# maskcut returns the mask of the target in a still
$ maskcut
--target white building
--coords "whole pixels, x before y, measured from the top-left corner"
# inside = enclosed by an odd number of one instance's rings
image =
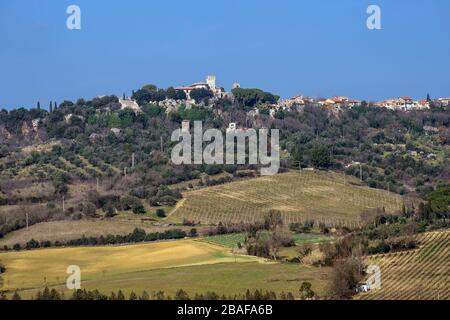
[[[182,120],[181,132],[185,133],[189,133],[190,129],[190,121],[186,120],[184,120],[183,122]]]
[[[450,104],[450,98],[439,98],[438,101],[441,106],[449,106]]]
[[[141,109],[136,101],[131,99],[125,98],[127,99],[119,99],[119,102],[122,110],[126,109],[130,109],[137,113],[141,112]]]
[[[188,100],[191,100],[190,93],[194,90],[199,89],[203,89],[212,91],[212,92],[216,98],[220,98],[225,96],[225,91],[221,88],[217,87],[216,82],[216,76],[214,75],[208,75],[206,78],[206,82],[199,82],[192,84],[188,86],[182,86],[174,88],[177,90],[182,90],[186,95]]]

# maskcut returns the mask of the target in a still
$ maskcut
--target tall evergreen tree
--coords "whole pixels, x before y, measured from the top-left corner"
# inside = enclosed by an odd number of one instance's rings
[[[52,113],[53,111],[52,101],[50,101],[49,108],[49,112]]]
[[[125,300],[125,298],[124,294],[120,289],[117,294],[117,300]]]
[[[22,300],[21,297],[17,291],[18,290],[16,290],[13,295],[11,299],[14,300]]]

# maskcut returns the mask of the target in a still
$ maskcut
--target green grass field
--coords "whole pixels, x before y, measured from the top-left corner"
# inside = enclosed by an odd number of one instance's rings
[[[30,251],[10,252],[0,254],[0,259],[7,267],[7,271],[3,276],[5,289],[18,288],[38,287],[45,284],[54,285],[64,279],[66,270],[69,265],[77,265],[81,267],[84,280],[96,279],[100,276],[123,274],[145,270],[227,262],[244,261],[255,261],[256,259],[249,257],[235,257],[227,252],[224,248],[193,240],[182,240],[144,244],[117,246],[86,247],[42,249]]]
[[[381,190],[361,186],[357,179],[332,172],[296,172],[290,172],[269,177],[262,177],[255,179],[249,179],[212,187],[191,191],[184,193],[184,199],[169,216],[167,220],[174,222],[181,222],[184,218],[205,224],[223,222],[252,222],[261,220],[264,214],[270,210],[280,210],[286,223],[301,222],[310,219],[323,222],[329,225],[350,224],[358,224],[361,211],[368,209],[385,208],[387,212],[399,211],[403,203],[401,196]]]
[[[334,240],[334,238],[329,236],[318,234],[293,234],[292,236],[297,245],[300,245],[306,243],[318,243],[330,241]]]
[[[138,293],[145,290],[149,293],[162,290],[167,294],[172,295],[180,288],[191,294],[215,291],[221,294],[242,294],[248,289],[272,290],[278,293],[290,291],[296,294],[302,281],[310,281],[318,292],[324,292],[329,271],[325,268],[315,268],[291,264],[267,262],[259,258],[231,254],[226,248],[195,240],[176,241],[123,246],[64,248],[2,253],[0,259],[7,268],[7,272],[2,275],[4,280],[2,289],[12,292],[17,289],[23,297],[30,298],[46,286],[57,289],[65,293],[66,298],[70,293],[65,286],[67,275],[66,270],[69,265],[80,265],[82,276],[82,287],[90,290],[97,289],[106,294],[120,289],[129,294],[132,290]]]
[[[245,233],[238,233],[234,234],[231,234],[217,235],[205,237],[201,240],[203,241],[214,244],[229,248],[236,248],[238,243],[239,243],[243,244],[245,240]]]
[[[218,235],[210,236],[202,238],[202,242],[203,241],[214,244],[229,248],[237,248],[238,243],[244,244],[245,240],[245,233],[237,233],[235,234],[230,234]],[[304,243],[319,243],[333,240],[333,238],[331,237],[318,234],[290,234],[297,245],[300,245]]]

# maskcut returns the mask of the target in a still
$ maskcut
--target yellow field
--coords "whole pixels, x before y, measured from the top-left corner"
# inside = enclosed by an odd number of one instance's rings
[[[136,271],[149,270],[153,269],[228,262],[235,262],[235,257],[219,246],[210,245],[199,241],[187,240],[123,246],[84,247],[47,249],[4,253],[0,254],[0,259],[7,268],[7,272],[3,275],[4,281],[4,290],[40,287],[46,284],[50,286],[59,284],[67,277],[66,270],[69,265],[78,265],[82,271],[82,276],[85,281],[107,275],[111,276]],[[249,257],[237,257],[236,261],[255,261],[256,259]]]
[[[379,266],[381,270],[381,289],[375,290],[357,297],[358,299],[411,300],[450,300],[450,230],[426,233],[418,237],[419,248],[414,250],[389,254],[384,254],[373,256],[367,259],[366,263]]]
[[[209,291],[230,295],[245,293],[247,289],[273,290],[277,293],[290,291],[297,296],[302,281],[310,281],[317,292],[324,293],[329,273],[329,268],[319,268],[289,264],[266,262],[260,258],[244,256],[234,256],[225,248],[193,240],[176,241],[113,247],[87,247],[48,249],[5,253],[0,254],[0,260],[7,268],[7,272],[3,275],[4,285],[0,290],[7,290],[11,293],[18,288],[23,298],[30,298],[46,286],[64,292],[67,298],[71,294],[65,286],[67,277],[66,270],[69,265],[78,265],[81,269],[82,287],[91,290],[97,289],[107,294],[120,289],[129,294],[132,290],[140,294],[144,289],[149,293],[161,290],[170,295],[174,295],[177,290],[183,289],[192,295]]]
[[[186,192],[183,200],[169,216],[167,221],[180,222],[184,218],[203,223],[234,222],[250,222],[261,220],[264,213],[272,209],[278,210],[282,212],[285,222],[298,222],[311,219],[323,222],[331,225],[346,224],[357,224],[359,220],[359,215],[362,210],[385,207],[387,212],[392,212],[400,210],[403,203],[402,197],[382,190],[374,189],[359,185],[359,181],[354,178],[331,172],[292,172],[266,177],[244,180],[213,187]]]

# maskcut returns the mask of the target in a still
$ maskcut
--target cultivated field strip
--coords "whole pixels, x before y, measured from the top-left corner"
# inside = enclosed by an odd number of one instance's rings
[[[184,193],[185,201],[169,216],[169,221],[180,221],[184,218],[190,220],[203,223],[233,222],[235,223],[260,221],[265,213],[272,209],[281,211],[285,222],[290,223],[311,220],[319,221],[329,225],[341,225],[354,226],[358,225],[360,212],[367,209],[385,208],[386,212],[395,212],[400,210],[403,203],[402,197],[382,190],[373,189],[359,185],[359,181],[350,177],[331,172],[307,172],[290,172],[269,177],[245,180],[188,192]]]
[[[426,233],[418,236],[418,242],[419,248],[407,251],[387,254],[376,255],[368,258],[365,263],[379,266],[381,270],[381,289],[372,290],[368,293],[358,296],[359,299],[368,299],[377,300],[381,299],[390,300],[411,300],[415,299],[432,300],[446,300],[450,299],[450,230]]]

